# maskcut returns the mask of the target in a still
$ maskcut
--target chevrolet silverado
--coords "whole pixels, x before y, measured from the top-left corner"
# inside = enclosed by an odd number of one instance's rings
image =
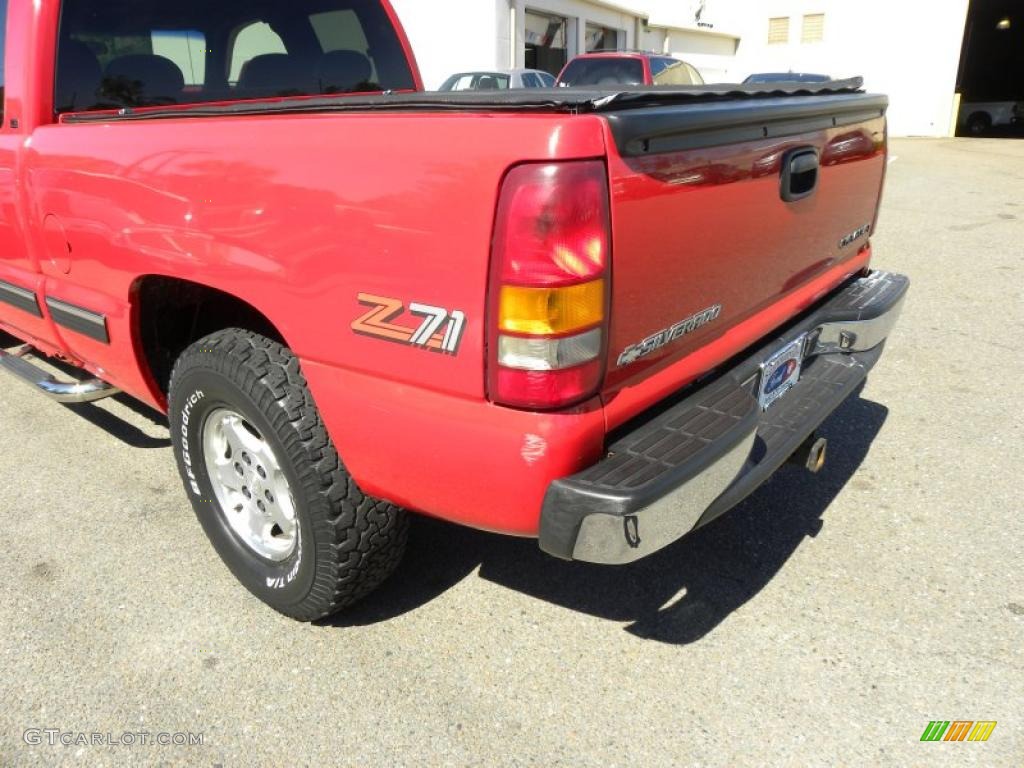
[[[88,402],[122,392],[166,413],[185,493],[214,548],[242,585],[275,609],[299,620],[315,620],[354,603],[388,578],[403,554],[410,511],[503,534],[535,538],[555,558],[626,564],[668,545],[731,508],[791,457],[817,469],[825,455],[816,427],[859,386],[878,359],[908,290],[906,277],[870,269],[871,242],[886,166],[886,97],[863,92],[857,80],[805,84],[656,86],[426,94],[402,27],[387,0],[224,0],[8,0],[0,157],[0,329],[20,341],[0,349],[0,368],[59,402]]]

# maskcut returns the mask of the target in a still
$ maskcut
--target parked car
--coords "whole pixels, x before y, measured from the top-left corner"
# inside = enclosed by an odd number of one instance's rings
[[[557,80],[557,86],[564,87],[624,86],[658,85],[701,85],[705,82],[700,74],[694,67],[683,61],[669,56],[640,52],[594,52],[575,57],[564,67]]]
[[[87,402],[123,392],[166,413],[182,487],[214,549],[244,586],[276,610],[300,620],[315,620],[360,600],[389,576],[403,555],[409,511],[538,542],[554,557],[617,565],[647,556],[732,508],[792,456],[814,470],[825,460],[817,426],[858,387],[878,360],[907,292],[907,278],[871,270],[871,236],[886,164],[885,98],[838,86],[703,100],[681,88],[652,103],[646,90],[560,91],[540,102],[528,92],[426,94],[404,34],[387,0],[150,0],[9,0],[5,111],[0,152],[0,328],[24,343],[0,351],[0,368],[58,402]],[[68,487],[68,507],[54,511],[54,541],[85,524]],[[267,54],[235,43],[252,23],[280,36]],[[48,356],[79,371],[60,381],[39,365]],[[102,462],[84,446],[66,446],[67,461]],[[144,568],[132,547],[111,540],[127,567]],[[601,57],[583,63],[636,62],[647,72],[652,58]],[[20,472],[35,472],[29,445]],[[8,409],[3,423],[33,417]]]
[[[438,90],[446,92],[453,91],[498,90],[533,88],[549,88],[555,86],[555,78],[550,73],[539,70],[524,69],[456,73],[448,78]]]
[[[818,83],[827,82],[832,79],[828,75],[807,73],[799,73],[790,72],[786,73],[762,73],[752,74],[743,81],[744,84],[764,84],[794,82],[807,83]]]
[[[967,102],[961,102],[958,123],[959,132],[974,136],[983,135],[993,128],[1009,126],[1015,124],[1024,123],[1024,101]]]

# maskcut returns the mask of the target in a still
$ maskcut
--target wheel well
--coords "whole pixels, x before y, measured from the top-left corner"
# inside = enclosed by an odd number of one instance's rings
[[[269,319],[253,306],[235,296],[213,288],[181,279],[158,276],[148,276],[137,280],[133,293],[136,339],[154,384],[163,395],[167,396],[171,374],[175,361],[189,345],[210,334],[226,328],[240,328],[258,333],[283,344],[285,340]]]

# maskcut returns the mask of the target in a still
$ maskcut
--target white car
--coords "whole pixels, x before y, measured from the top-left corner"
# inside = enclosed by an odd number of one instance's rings
[[[448,78],[439,90],[445,91],[492,90],[501,90],[531,88],[550,88],[555,86],[555,77],[547,72],[538,70],[526,69],[512,69],[510,70],[480,71],[457,73]]]
[[[978,136],[997,126],[1005,126],[1024,121],[1024,101],[999,101],[997,102],[965,102],[961,104],[958,123],[959,131],[968,135]]]

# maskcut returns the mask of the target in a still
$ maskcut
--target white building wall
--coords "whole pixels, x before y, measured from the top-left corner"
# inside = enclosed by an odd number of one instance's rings
[[[631,0],[622,2],[578,0],[446,0],[442,3],[432,3],[425,0],[391,0],[409,37],[427,88],[436,89],[454,72],[484,69],[500,69],[525,66],[525,12],[532,10],[568,19],[568,58],[586,51],[586,25],[590,23],[619,31],[620,46],[627,49],[641,48],[666,52],[684,59],[699,69],[709,82],[725,80],[736,50],[736,39],[727,35],[703,33],[695,27],[696,9],[702,5],[701,0]],[[665,29],[670,24],[691,25],[693,29]],[[644,27],[646,17],[663,26]]]
[[[954,94],[968,0],[933,0],[927,4],[884,0],[735,0],[727,4],[720,0],[715,3],[716,18],[742,34],[731,79],[742,79],[754,72],[795,71],[818,72],[836,77],[863,75],[866,89],[889,94],[891,101],[889,120],[892,135],[948,136],[954,112]],[[825,13],[824,40],[819,43],[801,43],[803,14]],[[790,40],[786,45],[767,44],[769,17],[790,17]]]
[[[564,17],[569,20],[569,58],[585,50],[586,23],[591,23],[621,31],[620,40],[623,47],[637,48],[637,31],[641,21],[641,15],[585,0],[444,0],[443,4],[421,0],[392,0],[393,5],[409,37],[427,88],[437,88],[450,75],[459,71],[516,67],[524,66],[525,11],[532,10]]]
[[[524,66],[524,18],[527,8],[569,18],[569,57],[584,51],[586,22],[620,30],[622,45],[669,52],[694,64],[708,81],[739,81],[755,71],[817,71],[837,77],[862,75],[867,89],[890,95],[890,131],[895,135],[948,135],[953,121],[955,84],[968,0],[933,0],[927,4],[894,0],[660,0],[623,0],[619,3],[582,0],[446,0],[441,4],[420,0],[392,0],[409,35],[428,88],[436,88],[454,71]],[[819,43],[800,43],[803,15],[825,13],[824,40]],[[775,16],[790,17],[790,41],[784,45],[767,45],[768,18]],[[699,9],[702,23],[713,23],[716,34],[705,34],[694,27]],[[738,48],[735,39],[721,32],[740,36]],[[651,27],[645,27],[641,19],[650,18]]]
[[[686,61],[698,69],[707,83],[727,81],[734,65],[738,42],[736,38],[724,35],[704,33],[696,30],[672,29],[649,27],[644,31],[640,48],[669,54]]]
[[[504,60],[499,60],[499,7],[504,7],[507,16],[507,0],[446,0],[442,3],[423,0],[392,0],[392,4],[409,38],[427,89],[436,89],[453,73],[461,71],[501,68],[507,68],[509,55],[506,47]]]

